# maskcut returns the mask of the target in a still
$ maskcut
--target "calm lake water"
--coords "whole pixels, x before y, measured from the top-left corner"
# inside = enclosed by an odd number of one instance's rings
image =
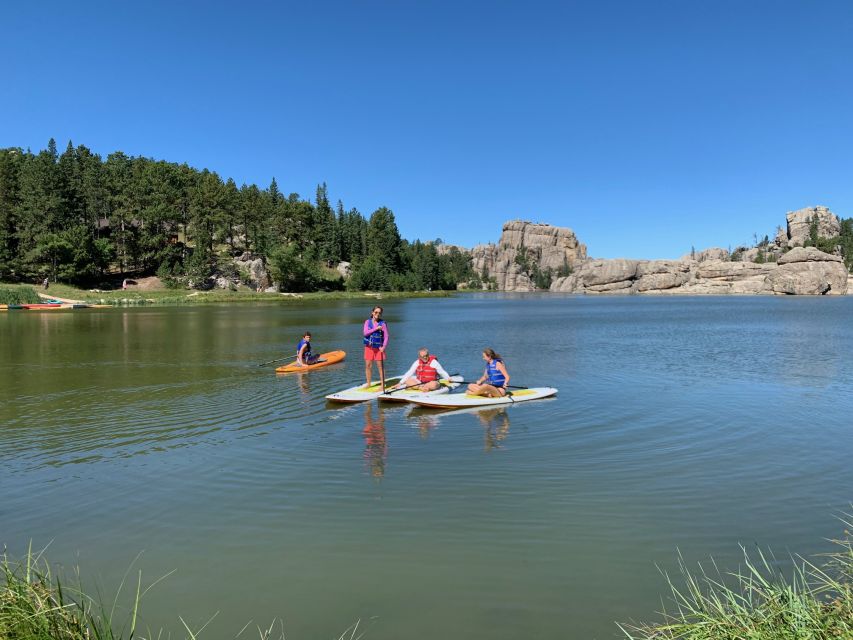
[[[196,629],[216,614],[201,638],[234,638],[246,623],[265,626],[279,617],[289,639],[336,638],[358,619],[367,640],[440,637],[479,639],[620,637],[614,620],[654,619],[666,587],[656,567],[674,569],[679,549],[689,563],[714,558],[724,568],[737,569],[741,545],[773,549],[782,567],[791,553],[823,553],[843,530],[836,518],[853,501],[853,298],[601,298],[518,294],[384,302],[391,333],[389,373],[401,373],[425,344],[449,370],[472,378],[482,372],[481,349],[490,345],[504,356],[514,384],[559,387],[557,398],[478,413],[439,413],[375,404],[328,407],[323,395],[363,380],[360,329],[373,301],[84,311],[55,313],[11,312],[0,315],[0,540],[17,557],[31,540],[55,563],[74,567],[110,594],[132,564],[148,582],[176,569],[143,598],[143,625],[181,635],[179,616]],[[301,375],[279,376],[255,364],[292,352],[304,329],[313,331],[315,350],[345,349],[349,355],[343,364]]]

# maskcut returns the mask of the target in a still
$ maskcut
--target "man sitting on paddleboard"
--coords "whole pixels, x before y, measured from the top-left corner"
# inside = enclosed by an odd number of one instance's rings
[[[296,357],[298,366],[303,366],[315,364],[319,358],[319,354],[312,354],[310,341],[311,339],[311,332],[306,331],[302,339],[298,344]]]
[[[406,387],[413,388],[423,391],[430,391],[438,389],[440,386],[439,379],[448,379],[450,376],[441,365],[435,356],[430,354],[428,349],[424,347],[419,352],[418,359],[412,364],[410,368],[402,377],[401,381],[396,388],[402,388]]]
[[[468,384],[468,393],[481,396],[492,397],[501,397],[506,395],[510,377],[506,368],[500,356],[491,348],[487,348],[483,352],[482,356],[487,365],[483,375],[474,383]]]

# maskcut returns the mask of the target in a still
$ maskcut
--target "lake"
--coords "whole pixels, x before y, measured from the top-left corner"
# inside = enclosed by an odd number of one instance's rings
[[[714,558],[721,567],[735,570],[742,558],[740,547],[771,549],[784,569],[791,555],[825,552],[844,529],[835,517],[852,509],[853,298],[750,297],[608,298],[531,294],[471,294],[448,299],[383,300],[390,331],[389,374],[402,373],[426,345],[449,371],[474,380],[482,371],[481,349],[490,346],[503,355],[514,384],[559,387],[556,398],[479,412],[438,412],[372,403],[340,407],[327,405],[324,395],[363,381],[361,327],[373,300],[249,305],[3,313],[0,317],[0,542],[14,558],[24,555],[29,540],[67,570],[78,564],[86,580],[111,595],[128,569],[147,583],[176,570],[144,596],[141,624],[182,637],[179,616],[195,630],[213,617],[201,638],[233,638],[252,620],[243,637],[258,637],[256,628],[281,619],[288,639],[337,638],[357,620],[366,640],[430,637],[484,638],[621,638],[614,621],[655,619],[667,586],[657,569],[676,570],[679,550],[689,564]],[[306,374],[282,375],[257,364],[292,352],[305,329],[312,331],[314,350],[345,349],[345,362]]]

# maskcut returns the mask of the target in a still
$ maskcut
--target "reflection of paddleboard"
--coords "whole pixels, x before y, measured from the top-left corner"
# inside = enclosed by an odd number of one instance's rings
[[[348,403],[356,403],[371,400],[377,397],[382,391],[380,381],[375,381],[368,388],[363,385],[356,386],[348,389],[325,396],[327,400],[335,402]],[[384,391],[389,391],[401,380],[401,376],[385,379],[385,387]]]
[[[392,392],[387,392],[378,396],[378,401],[395,402],[408,402],[413,400],[413,398],[425,398],[445,394],[459,386],[463,379],[462,376],[452,376],[451,378],[439,380],[441,385],[438,389],[430,391],[421,391],[415,388],[397,390]]]
[[[507,396],[492,398],[467,394],[454,394],[435,397],[419,398],[411,398],[410,401],[422,407],[431,408],[457,409],[471,407],[482,407],[502,405],[508,405],[520,402],[544,398],[555,395],[558,391],[556,388],[546,387],[523,389],[510,392]]]
[[[287,365],[275,368],[276,373],[282,373],[305,372],[337,363],[343,360],[347,352],[340,350],[330,352],[321,354],[318,362],[308,365],[299,366],[295,361]]]

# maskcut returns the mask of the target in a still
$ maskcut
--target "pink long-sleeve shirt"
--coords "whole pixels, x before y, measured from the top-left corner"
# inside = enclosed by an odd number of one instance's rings
[[[363,335],[366,337],[375,331],[380,325],[377,324],[370,327],[372,323],[372,319],[370,318],[365,321],[363,329]],[[388,325],[384,321],[380,321],[382,322],[381,327],[383,331],[384,337],[382,347],[387,347],[388,342],[389,338]]]

